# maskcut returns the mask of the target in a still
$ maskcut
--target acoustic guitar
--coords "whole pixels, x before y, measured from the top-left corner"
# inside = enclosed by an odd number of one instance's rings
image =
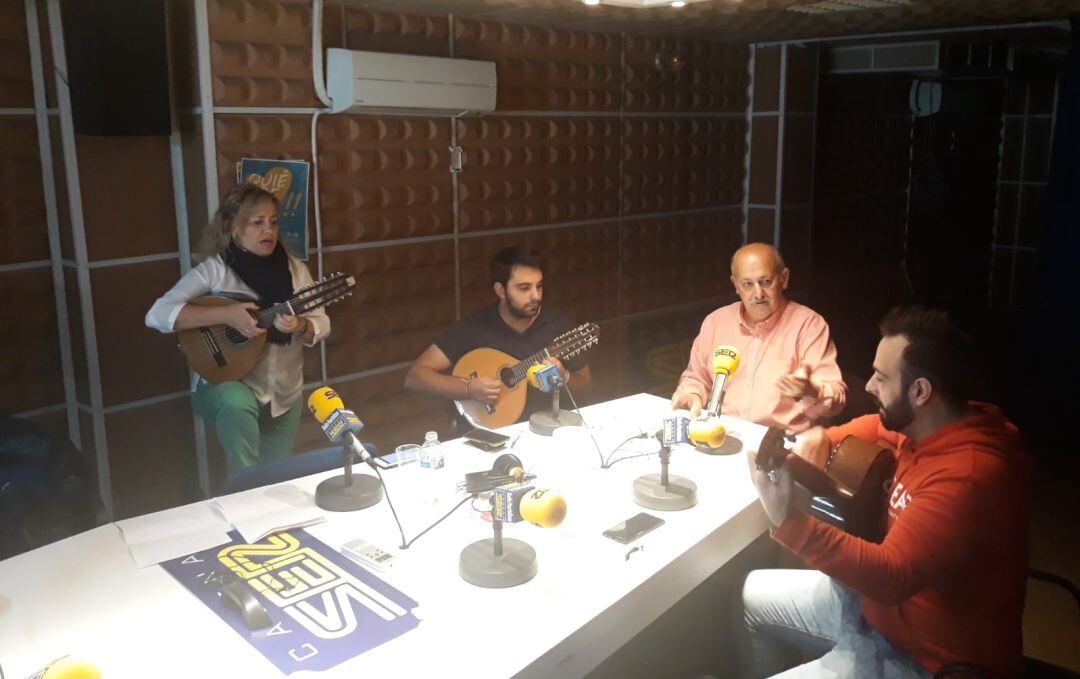
[[[528,369],[550,357],[564,360],[580,354],[598,343],[598,325],[594,323],[585,323],[555,338],[549,346],[537,353],[520,360],[498,350],[487,348],[474,349],[461,357],[452,370],[452,375],[466,379],[485,377],[499,379],[503,386],[497,401],[492,404],[471,400],[454,402],[458,412],[474,425],[492,429],[502,427],[516,422],[523,412],[526,400]]]
[[[891,449],[851,436],[845,437],[830,453],[824,469],[796,455],[785,447],[785,440],[792,440],[780,429],[771,426],[763,438],[757,454],[756,465],[765,471],[777,469],[786,463],[795,481],[805,492],[795,494],[798,508],[805,512],[854,535],[873,542],[881,542],[885,525],[885,509],[888,493],[896,468],[895,454]]]
[[[221,324],[178,331],[178,347],[192,369],[208,382],[217,383],[241,379],[255,366],[262,354],[267,337],[266,333],[249,338],[227,325]],[[354,277],[335,273],[297,291],[289,300],[252,312],[258,327],[266,329],[273,327],[274,318],[279,314],[300,315],[330,304],[350,295],[355,283]],[[187,303],[201,306],[223,306],[237,303],[237,300],[216,296],[203,296]]]

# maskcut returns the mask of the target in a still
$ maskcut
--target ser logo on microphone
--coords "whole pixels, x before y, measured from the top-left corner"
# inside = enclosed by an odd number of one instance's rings
[[[312,394],[308,401],[308,408],[310,413],[318,418],[320,413],[316,403],[324,403],[332,399],[338,399],[339,397],[333,389],[327,387],[319,390]]]

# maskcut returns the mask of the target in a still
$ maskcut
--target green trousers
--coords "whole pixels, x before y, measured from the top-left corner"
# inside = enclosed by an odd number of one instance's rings
[[[298,400],[289,410],[277,417],[271,416],[269,404],[264,405],[259,403],[250,388],[238,381],[233,381],[216,384],[200,381],[192,397],[192,408],[203,420],[214,425],[228,462],[229,473],[261,463],[283,458],[291,453],[302,408],[302,400]]]

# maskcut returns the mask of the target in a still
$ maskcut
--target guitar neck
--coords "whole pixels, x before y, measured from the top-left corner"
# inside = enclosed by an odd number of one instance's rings
[[[551,356],[550,351],[546,348],[539,352],[523,359],[512,366],[510,368],[514,376],[515,384],[520,381],[525,379],[528,373],[528,369],[534,365],[542,362]]]
[[[325,306],[340,298],[348,288],[345,282],[341,283],[331,280],[324,280],[299,291],[288,300],[259,311],[255,314],[257,325],[263,328],[268,328],[272,326],[275,317],[282,314],[295,315],[303,314]]]

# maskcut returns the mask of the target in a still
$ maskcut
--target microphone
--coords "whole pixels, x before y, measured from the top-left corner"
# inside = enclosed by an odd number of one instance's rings
[[[660,440],[661,444],[669,447],[677,444],[689,442],[689,426],[691,421],[688,416],[681,414],[675,414],[664,418],[662,428],[655,437]]]
[[[538,489],[531,485],[511,484],[493,488],[492,503],[492,520],[507,523],[516,523],[524,520],[542,528],[551,528],[560,525],[566,516],[567,504],[562,494],[550,489]]]
[[[364,425],[354,412],[345,408],[343,402],[333,389],[325,386],[314,391],[309,397],[307,402],[309,410],[321,426],[323,431],[331,441],[347,446],[363,461],[373,468],[375,464],[372,456],[356,437],[355,432],[361,431]]]
[[[711,448],[719,448],[723,443],[726,437],[726,430],[719,417],[711,414],[703,417],[692,419],[683,414],[677,413],[664,419],[662,429],[657,435],[657,439],[665,446],[687,443],[700,447]]]
[[[723,401],[727,379],[735,372],[739,364],[740,357],[737,349],[730,345],[723,345],[716,348],[712,357],[712,368],[714,375],[714,379],[706,411],[714,415],[719,414]]]
[[[557,367],[553,364],[542,363],[531,366],[527,372],[527,377],[529,385],[542,392],[549,392],[561,385],[562,381]]]
[[[363,429],[363,424],[353,411],[347,410],[337,393],[329,387],[323,387],[314,391],[308,399],[307,404],[310,412],[321,425],[324,432],[330,440],[343,445],[342,454],[344,474],[323,480],[316,488],[315,500],[318,507],[332,511],[354,511],[377,504],[384,496],[383,484],[379,478],[366,474],[352,474],[352,456],[356,455],[379,473],[371,455],[356,437],[355,433]]]
[[[713,449],[721,447],[726,439],[726,429],[719,417],[712,414],[693,420],[689,423],[688,434],[690,442],[696,446]]]

